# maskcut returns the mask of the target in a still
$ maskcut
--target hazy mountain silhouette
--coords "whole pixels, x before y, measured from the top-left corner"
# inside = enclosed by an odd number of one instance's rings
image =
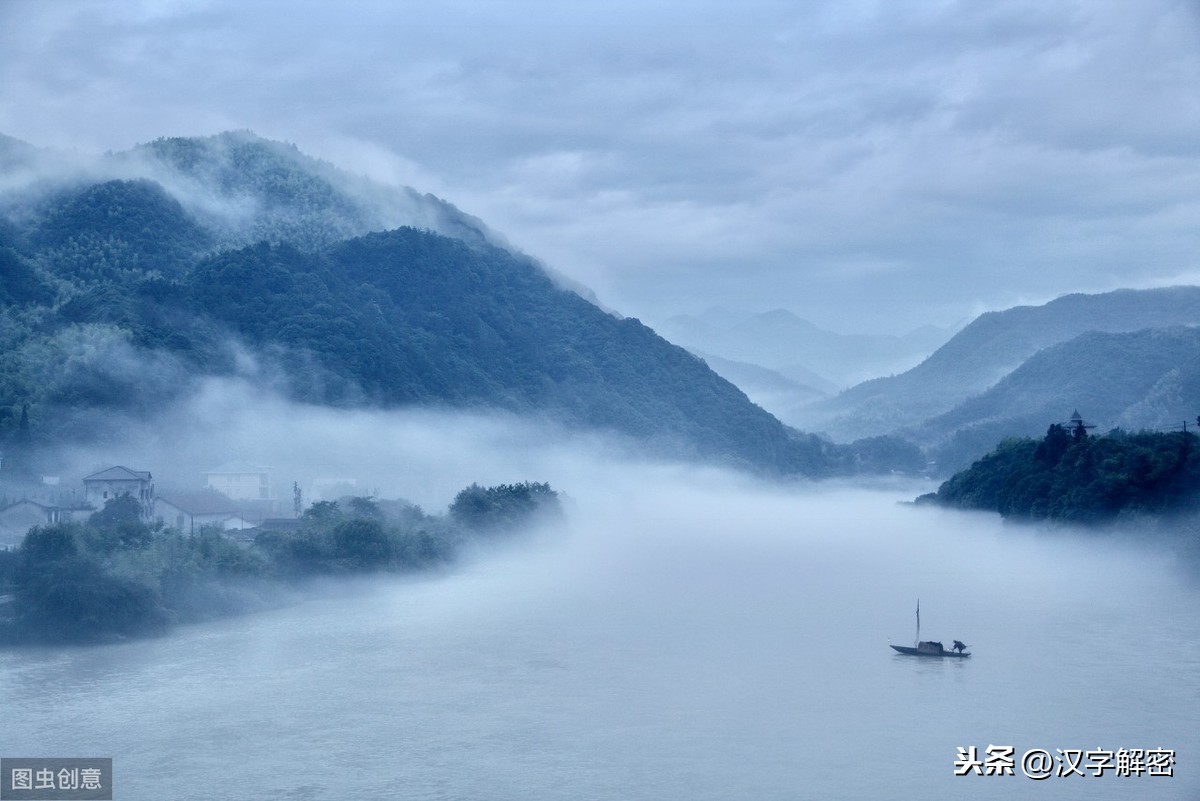
[[[202,138],[162,139],[116,154],[51,169],[43,152],[5,139],[0,157],[21,163],[23,177],[0,192],[0,257],[9,267],[0,295],[7,322],[0,359],[0,436],[11,436],[25,408],[42,438],[118,435],[117,419],[144,421],[207,375],[240,375],[274,384],[292,398],[332,405],[431,406],[501,410],[553,419],[563,425],[613,432],[657,451],[715,459],[771,472],[821,475],[864,466],[887,470],[896,456],[908,466],[920,461],[915,451],[875,442],[862,454],[787,428],[696,357],[636,321],[607,313],[555,280],[539,263],[506,247],[485,225],[436,198],[350,176],[287,145],[240,132]]]
[[[1143,290],[1120,290],[1108,293],[1067,295],[1040,306],[1023,306],[981,315],[919,365],[898,375],[866,381],[827,400],[818,401],[803,409],[804,424],[842,440],[900,431],[930,431],[921,424],[949,412],[971,397],[983,393],[1043,349],[1063,343],[1088,332],[1124,333],[1151,328],[1200,324],[1200,287],[1185,286]],[[1101,366],[1088,362],[1082,369]]]

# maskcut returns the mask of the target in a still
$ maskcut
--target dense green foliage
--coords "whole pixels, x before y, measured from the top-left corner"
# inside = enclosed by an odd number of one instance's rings
[[[45,262],[54,264],[55,275],[91,282],[119,277],[120,273],[129,271],[177,273],[188,266],[195,255],[208,247],[213,239],[157,184],[146,180],[130,181],[115,180],[60,194],[46,209],[40,221],[30,233],[31,244]]]
[[[449,509],[451,517],[457,522],[472,530],[490,530],[505,529],[522,524],[531,518],[558,514],[560,509],[557,495],[547,483],[524,482],[517,484],[507,484],[486,488],[474,484],[458,493]]]
[[[137,501],[127,495],[113,499],[85,522],[32,528],[17,551],[0,551],[0,596],[12,591],[16,603],[0,609],[0,642],[81,642],[162,633],[171,624],[238,612],[277,602],[286,583],[311,578],[425,570],[451,562],[476,531],[512,530],[537,523],[547,510],[557,509],[557,495],[547,483],[525,483],[486,488],[471,485],[458,498],[480,495],[486,502],[465,512],[458,499],[450,516],[431,516],[410,505],[356,498],[314,504],[304,515],[297,530],[261,532],[250,545],[227,538],[220,530],[206,528],[192,534],[142,522]]]
[[[106,569],[99,555],[85,547],[92,533],[82,526],[66,524],[34,529],[26,536],[21,548],[14,578],[16,592],[16,621],[12,626],[16,634],[32,639],[77,641],[162,632],[166,623],[166,613],[160,604],[158,594],[147,584]]]
[[[1080,523],[1100,523],[1137,513],[1157,514],[1195,509],[1200,491],[1200,456],[1197,437],[1190,433],[1128,433],[1116,430],[1105,436],[1073,436],[1055,423],[1041,441],[1025,438],[1008,438],[985,457],[942,484],[937,493],[922,499],[950,506],[998,511],[1003,516],[1024,519],[1043,519]]]
[[[53,291],[31,264],[20,256],[6,241],[10,241],[0,231],[0,306],[7,308],[23,306],[30,303],[47,304],[53,301],[54,297]]]
[[[321,574],[342,574],[383,570],[415,570],[447,562],[452,558],[462,535],[452,521],[425,515],[412,506],[389,518],[374,501],[364,498],[352,498],[345,507],[336,502],[317,502],[303,515],[303,525],[298,532],[265,532],[256,539],[256,546],[265,553],[280,574],[294,576]]]

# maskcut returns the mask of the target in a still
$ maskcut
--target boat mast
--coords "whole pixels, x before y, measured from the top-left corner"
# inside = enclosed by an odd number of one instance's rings
[[[916,616],[916,638],[915,645],[919,645],[920,639],[920,622],[919,601],[919,597],[917,601]]]

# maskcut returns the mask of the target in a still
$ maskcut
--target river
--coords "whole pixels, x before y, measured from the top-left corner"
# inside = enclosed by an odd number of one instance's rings
[[[770,488],[710,475],[655,483],[633,481],[573,494],[566,526],[474,554],[449,574],[361,581],[286,608],[179,628],[165,638],[94,647],[25,650],[0,654],[0,756],[112,757],[118,799],[613,799],[880,799],[954,792],[970,798],[1200,798],[1200,590],[1169,556],[1143,545],[1007,526],[995,517],[903,505],[913,486]],[[1174,751],[1173,776],[1070,776],[1033,780],[1022,774],[1021,756],[1031,749],[1098,751],[1157,749]],[[971,645],[970,660],[927,660],[893,654],[887,643],[912,644],[918,596],[924,636]],[[990,746],[1013,746],[1016,775],[954,775],[960,748],[975,747],[981,761]]]

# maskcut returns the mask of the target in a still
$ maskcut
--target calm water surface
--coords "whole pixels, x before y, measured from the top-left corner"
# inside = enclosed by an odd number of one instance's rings
[[[913,488],[782,491],[710,484],[654,490],[631,484],[575,500],[569,528],[475,558],[450,576],[365,582],[346,593],[264,613],[183,628],[160,640],[82,649],[52,649],[0,654],[0,754],[7,756],[113,756],[118,799],[878,799],[955,792],[974,798],[1200,798],[1200,592],[1165,556],[1127,545],[1039,535],[983,517],[897,505]],[[1017,750],[1168,748],[1177,752],[1174,778],[1049,778],[952,776],[958,746],[1012,745]],[[971,660],[925,660],[893,655],[887,643],[911,644],[916,596],[921,596],[923,636],[971,643]]]

